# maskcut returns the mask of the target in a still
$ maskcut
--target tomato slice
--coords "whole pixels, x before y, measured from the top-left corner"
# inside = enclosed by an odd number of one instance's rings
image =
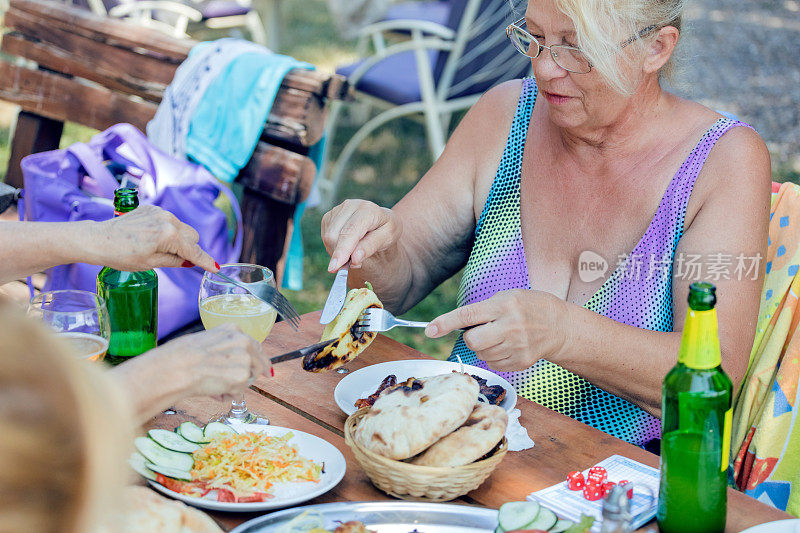
[[[235,496],[230,490],[218,488],[217,491],[217,501],[222,502],[228,502],[235,503],[237,500]]]
[[[160,474],[156,474],[156,481],[168,489],[183,494],[193,492],[195,485],[191,482],[186,482],[170,478]]]

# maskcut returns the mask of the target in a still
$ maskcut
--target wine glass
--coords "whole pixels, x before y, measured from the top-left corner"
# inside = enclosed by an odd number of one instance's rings
[[[80,290],[58,290],[40,293],[30,300],[28,315],[40,319],[52,328],[73,347],[73,351],[82,359],[101,361],[105,357],[110,341],[110,323],[106,304],[103,298],[94,293]]]
[[[227,323],[233,323],[239,326],[243,332],[260,343],[267,337],[277,319],[277,311],[271,306],[240,287],[206,271],[202,280],[199,295],[200,316],[205,328],[209,329]],[[221,265],[220,272],[238,281],[250,284],[268,284],[275,287],[274,275],[268,268],[252,264],[236,263]],[[243,423],[269,425],[269,420],[265,417],[248,412],[243,392],[239,399],[233,401],[230,411],[214,418],[214,421],[230,424],[233,420]]]

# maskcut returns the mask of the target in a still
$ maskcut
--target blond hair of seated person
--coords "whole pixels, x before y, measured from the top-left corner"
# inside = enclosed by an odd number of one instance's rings
[[[126,473],[124,458],[130,450],[132,416],[110,378],[98,367],[81,361],[70,353],[70,348],[39,323],[26,317],[13,306],[0,300],[0,442],[0,532],[81,533],[92,531],[107,510],[112,508]]]

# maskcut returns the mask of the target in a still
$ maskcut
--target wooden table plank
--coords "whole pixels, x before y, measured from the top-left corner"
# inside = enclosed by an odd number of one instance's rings
[[[468,498],[481,505],[496,508],[507,501],[524,499],[529,493],[550,486],[563,480],[569,471],[586,468],[614,454],[620,454],[654,467],[658,467],[658,457],[646,451],[520,397],[517,406],[522,412],[520,421],[536,444],[534,448],[520,452],[509,452],[501,464],[483,485],[469,494]],[[304,372],[298,360],[275,365],[275,378],[260,378],[253,387],[266,397],[341,436],[346,418],[333,400],[333,390],[344,375],[333,372],[315,374]],[[791,518],[788,514],[763,504],[737,491],[729,490],[728,521],[727,531],[734,532],[763,522]],[[264,344],[264,348],[271,356],[317,342],[322,330],[317,312],[303,315],[300,331],[295,332],[285,323],[278,323]],[[351,370],[385,361],[424,358],[428,356],[379,334],[373,344],[358,358],[346,366]]]

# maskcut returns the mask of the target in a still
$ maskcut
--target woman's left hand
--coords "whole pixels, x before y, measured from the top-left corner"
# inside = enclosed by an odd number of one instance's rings
[[[528,368],[540,358],[548,359],[559,354],[567,343],[568,324],[566,319],[568,304],[550,293],[533,290],[514,289],[499,292],[484,301],[461,307],[438,317],[429,324],[425,331],[427,336],[434,338],[440,337],[458,329],[469,329],[463,333],[464,343],[482,360],[486,361],[490,368],[497,371],[519,371]]]

